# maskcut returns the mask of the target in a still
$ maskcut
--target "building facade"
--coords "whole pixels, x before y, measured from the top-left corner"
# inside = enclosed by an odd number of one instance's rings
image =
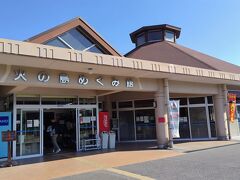
[[[226,140],[239,134],[238,119],[230,123],[228,115],[228,91],[239,94],[240,71],[239,67],[176,44],[176,39],[180,37],[181,28],[168,25],[149,26],[141,28],[130,34],[132,41],[136,44],[136,48],[123,56],[113,48],[86,23],[78,17],[70,21],[51,29],[25,41],[17,41],[5,39],[0,39],[0,89],[1,93],[0,108],[2,112],[12,112],[12,129],[17,131],[17,140],[13,144],[13,158],[18,158],[42,156],[50,151],[51,145],[46,129],[52,119],[57,119],[62,135],[59,139],[60,145],[65,150],[79,151],[83,150],[83,140],[96,138],[99,134],[99,111],[108,111],[110,116],[111,130],[116,132],[118,142],[157,141],[159,148],[165,148],[169,146],[169,100],[180,100],[180,138],[173,139],[177,141],[185,140],[208,140],[213,139]]]

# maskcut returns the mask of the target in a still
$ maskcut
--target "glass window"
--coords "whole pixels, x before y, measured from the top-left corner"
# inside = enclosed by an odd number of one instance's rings
[[[16,151],[16,155],[19,156],[32,155],[36,154],[40,154],[40,110],[34,110],[30,111],[26,110],[22,110],[18,109],[17,112],[16,128],[17,132]]]
[[[42,104],[45,105],[69,105],[78,104],[77,98],[73,98],[67,97],[66,98],[60,97],[42,97]]]
[[[165,40],[169,41],[174,42],[174,33],[170,31],[165,31]]]
[[[240,104],[240,91],[232,91],[228,92],[231,93],[236,94],[236,103]]]
[[[96,104],[96,98],[79,98],[79,104],[92,104],[92,105]]]
[[[187,98],[172,98],[169,100],[180,100],[180,105],[187,105]]]
[[[66,32],[60,36],[63,40],[67,42],[73,49],[80,50],[85,50],[86,48],[90,48],[87,51],[98,53],[102,53],[100,49],[99,49],[81,33],[76,29],[71,29],[70,31]]]
[[[112,111],[112,118],[117,118],[117,111]]]
[[[154,100],[152,99],[150,100],[138,100],[134,101],[134,104],[135,108],[149,107],[153,107],[154,106],[153,103],[154,105]]]
[[[116,109],[117,107],[117,103],[116,102],[112,102],[112,109]]]
[[[104,103],[103,102],[99,102],[98,105],[99,111],[102,111],[103,109]]]
[[[118,128],[119,124],[117,117],[117,111],[112,111],[112,118],[110,122],[111,126],[111,130],[115,132],[116,134],[116,140],[118,140],[118,136],[119,128],[118,130],[119,126]]]
[[[145,34],[143,33],[138,36],[137,37],[137,46],[139,46],[145,43],[146,42],[145,38]]]
[[[208,108],[209,114],[210,125],[211,133],[211,137],[216,137],[216,133],[215,122],[214,110],[213,106],[209,106]]]
[[[94,108],[92,109],[80,109],[79,111],[80,129],[80,139],[82,144],[83,142],[83,140],[86,139],[92,139],[96,137],[97,126],[96,115],[96,109]],[[79,145],[82,146],[82,145],[83,144]]]
[[[1,103],[2,103],[4,107],[0,107],[3,108],[2,111],[8,111],[12,112],[13,110],[13,95],[10,95],[3,99],[3,102],[0,102]]]
[[[205,104],[205,98],[203,97],[197,97],[195,98],[189,98],[189,103],[192,104]]]
[[[21,105],[39,105],[40,103],[40,97],[38,96],[17,96],[16,99],[16,104]]]
[[[122,108],[129,108],[133,107],[132,101],[127,101],[123,102],[119,102],[119,106],[117,107]]]
[[[208,96],[207,98],[208,102],[208,104],[213,104],[213,100],[212,96]]]
[[[119,132],[120,136],[120,141],[126,141],[135,140],[135,135],[134,131],[135,133],[134,118],[134,112],[132,111],[120,111],[119,114],[119,122],[120,134]]]
[[[180,138],[190,138],[189,120],[188,115],[188,108],[186,107],[181,107],[180,110],[179,125],[179,130]]]
[[[43,44],[53,46],[65,48],[70,48],[69,45],[73,48],[73,49],[82,51],[83,50],[90,51],[88,52],[101,53],[101,54],[103,53],[101,49],[99,46],[93,43],[81,33],[76,29],[71,29],[71,30],[59,36],[60,37],[63,41],[61,41],[59,38],[55,38]],[[67,42],[65,43],[63,42],[64,41]]]
[[[136,139],[139,140],[145,140],[156,139],[156,132],[155,115],[155,110],[153,109],[150,109],[146,110],[136,110],[135,112],[136,130]]]
[[[152,41],[161,40],[163,39],[162,31],[149,31],[148,34],[148,41]]]
[[[117,129],[118,127],[118,119],[117,118],[113,118],[113,120],[112,118],[110,122],[111,126],[111,129]],[[117,135],[117,134],[116,133],[116,135]]]
[[[236,116],[238,120],[239,129],[240,127],[240,105],[237,105],[236,114]]]
[[[193,107],[189,108],[189,109],[191,124],[191,128],[192,138],[208,138],[208,128],[207,121],[206,108],[204,107]]]
[[[238,103],[239,105],[240,101],[240,97],[237,97],[236,99],[236,103]]]
[[[49,41],[45,43],[45,45],[56,46],[57,47],[68,48],[70,48],[61,41],[57,38],[54,39]]]
[[[96,53],[100,53],[103,54],[103,53],[97,46],[96,44],[95,46],[93,46],[89,49],[87,50],[90,52]]]

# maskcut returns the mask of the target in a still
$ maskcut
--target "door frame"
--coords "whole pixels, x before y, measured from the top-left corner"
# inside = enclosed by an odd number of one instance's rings
[[[198,140],[214,140],[218,138],[216,137],[212,137],[211,133],[210,120],[209,115],[209,111],[208,107],[211,106],[212,106],[214,110],[214,104],[212,103],[208,103],[207,96],[204,96],[205,100],[205,103],[197,104],[190,104],[189,99],[191,98],[195,98],[193,97],[184,97],[187,98],[187,104],[185,105],[180,105],[180,109],[182,107],[184,107],[188,109],[189,128],[190,132],[190,138],[176,139],[173,140],[175,141],[182,141],[191,140],[189,141]],[[193,138],[192,135],[191,123],[190,112],[190,108],[194,108],[195,107],[204,107],[206,112],[207,122],[208,137],[204,138]],[[214,117],[215,115],[215,109],[214,111]],[[201,97],[203,97],[202,95]]]
[[[58,107],[55,105],[41,105],[43,106],[42,109],[42,122],[44,126],[44,110],[47,109],[56,109],[54,110],[63,109],[70,109],[75,110],[75,123],[77,123],[76,119],[77,117],[77,108],[75,107],[68,107],[70,106],[66,107],[59,107],[58,105]],[[43,137],[42,144],[43,154],[41,155],[44,155],[44,132],[42,129]],[[77,130],[75,127],[75,134],[77,135]],[[76,149],[75,149],[77,152],[77,146],[76,144]],[[76,142],[77,140],[77,136],[76,137]]]
[[[16,156],[16,141],[13,141],[13,159],[20,159],[25,158],[38,157],[43,155],[43,125],[42,116],[43,118],[42,109],[36,107],[32,108],[26,107],[19,108],[21,107],[16,107],[15,109],[14,107],[14,112],[15,112],[13,116],[13,125],[14,123],[13,130],[17,131],[16,130],[17,113],[17,110],[20,110],[21,112],[20,117],[21,115],[20,120],[21,118],[21,123],[22,125],[22,112],[25,111],[31,112],[32,111],[39,111],[39,119],[40,131],[39,129],[40,133],[40,153],[38,154],[30,155]]]
[[[119,142],[136,142],[136,129],[135,114],[135,110],[128,108],[130,109],[124,109],[118,110],[118,117],[119,131]],[[134,132],[134,136],[133,140],[121,140],[121,131],[120,122],[121,124],[120,120],[121,122],[120,117],[120,112],[132,112],[133,114],[133,126],[134,130],[133,134]]]
[[[192,105],[194,106],[189,106],[189,121],[190,119],[189,123],[191,131],[190,130],[191,139],[194,140],[201,139],[199,140],[204,139],[210,139],[211,137],[211,132],[209,119],[208,112],[208,107],[206,105],[198,106]],[[192,128],[191,124],[192,126],[191,117],[191,113],[190,109],[192,108],[204,108],[205,110],[206,119],[207,131],[208,135],[207,135],[208,137],[203,138],[199,137],[195,138],[192,137]]]
[[[76,142],[77,140],[76,147],[76,151],[79,151],[79,146],[80,132],[78,132],[78,127],[77,129],[78,123],[78,117],[79,109],[87,109],[96,108],[97,128],[97,134],[99,134],[99,130],[98,113],[98,100],[96,104],[92,105],[49,105],[16,105],[15,101],[14,99],[13,118],[13,130],[16,130],[17,112],[18,109],[29,110],[36,110],[36,109],[40,110],[40,153],[41,154],[22,156],[16,156],[16,141],[13,141],[13,151],[12,149],[13,155],[13,159],[20,159],[27,158],[38,157],[43,156],[44,152],[43,147],[44,143],[43,132],[43,120],[44,122],[43,115],[43,110],[46,109],[76,109]]]
[[[93,113],[93,109],[96,109],[96,125],[97,135],[99,135],[99,123],[98,118],[99,120],[98,113],[98,105],[79,105],[78,109],[77,107],[76,110],[76,142],[77,140],[76,145],[76,151],[82,151],[81,144],[81,138],[80,136],[81,132],[79,117],[79,113],[81,109],[88,110],[92,110]]]

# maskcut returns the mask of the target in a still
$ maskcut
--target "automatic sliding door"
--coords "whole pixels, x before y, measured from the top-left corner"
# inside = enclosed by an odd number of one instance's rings
[[[192,138],[207,138],[209,137],[208,132],[207,118],[206,109],[205,107],[191,107],[189,108],[190,114],[191,130],[192,134]]]
[[[77,130],[79,142],[78,143],[78,150],[82,150],[83,149],[82,144],[83,144],[83,140],[94,139],[96,138],[97,134],[97,115],[96,108],[91,108],[87,109],[79,109],[78,112],[79,113],[78,116],[77,120],[78,126],[78,130]]]
[[[16,156],[23,156],[40,155],[41,153],[41,132],[40,109],[32,110],[28,110],[18,109],[17,112],[17,119],[16,123],[17,133],[16,152]]]
[[[130,141],[135,140],[135,134],[134,119],[134,115],[133,111],[120,111],[119,113],[119,117],[120,133],[120,141]]]
[[[179,130],[180,138],[185,139],[183,138],[188,139],[190,138],[189,118],[188,117],[188,108],[186,107],[180,107],[180,115],[179,126]]]
[[[240,105],[238,103],[237,108],[237,117],[239,128],[240,131]]]

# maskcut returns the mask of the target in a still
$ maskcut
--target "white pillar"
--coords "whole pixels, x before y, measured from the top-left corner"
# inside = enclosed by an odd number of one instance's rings
[[[155,111],[156,129],[157,140],[158,146],[160,149],[167,148],[169,145],[169,137],[168,118],[168,105],[169,99],[168,80],[166,79],[162,80],[159,80],[159,89],[155,94],[155,98],[156,106]]]
[[[226,85],[219,85],[218,90],[218,94],[213,97],[214,103],[215,114],[216,122],[216,128],[217,136],[219,140],[228,140],[230,136],[229,137],[228,128],[228,109],[227,94],[227,90]]]

